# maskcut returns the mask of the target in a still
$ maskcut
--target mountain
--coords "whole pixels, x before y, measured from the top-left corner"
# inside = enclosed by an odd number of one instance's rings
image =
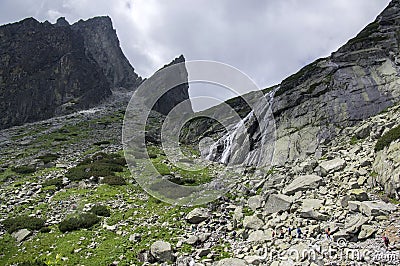
[[[116,32],[109,17],[96,17],[85,21],[81,20],[71,25],[63,18],[59,18],[54,25],[46,21],[41,23],[31,17],[16,23],[0,26],[0,111],[3,115],[0,119],[0,129],[35,121],[46,119],[54,116],[94,107],[107,100],[112,94],[112,89],[122,87],[131,91],[136,89],[142,82],[142,78],[138,76],[121,50]],[[154,109],[165,114],[178,103],[189,98],[188,91],[188,85],[184,84],[171,90],[158,101]],[[164,67],[185,61],[184,57],[180,56]],[[187,78],[186,69],[182,69],[182,73]]]
[[[226,111],[221,117],[228,125],[226,129],[219,123],[206,117],[211,113],[221,112],[218,106],[207,110],[181,130],[181,142],[170,148],[168,140],[161,144],[160,127],[174,128],[176,115],[166,116],[178,101],[187,98],[187,72],[183,64],[179,65],[176,75],[183,84],[160,98],[157,104],[146,105],[146,96],[154,92],[152,84],[165,90],[172,78],[160,70],[140,84],[144,85],[135,91],[132,112],[126,107],[133,91],[114,89],[103,103],[93,108],[0,130],[0,265],[217,265],[399,265],[400,243],[400,114],[398,64],[399,0],[394,0],[370,26],[329,57],[318,60],[276,86],[263,90],[267,100],[262,103],[255,91],[227,101],[243,120],[238,124]],[[62,19],[57,23],[61,33],[65,33],[48,51],[71,44],[83,62],[111,85],[116,75],[107,75],[83,44],[86,39],[74,31],[69,31],[68,23]],[[182,200],[192,193],[196,198],[213,197],[201,186],[230,190],[223,196],[197,207],[163,202],[159,192],[171,199]],[[264,145],[275,144],[269,137],[277,138],[274,162],[262,161],[271,155]],[[276,128],[275,132],[260,130],[263,121]],[[130,129],[121,141],[122,130],[128,125],[139,125]],[[65,64],[69,71],[77,74],[75,65]],[[178,118],[185,118],[186,110],[179,109]],[[32,34],[36,33],[37,22],[29,20],[33,25]],[[76,36],[75,42],[66,42],[68,36]],[[126,140],[137,144],[126,149]],[[171,63],[184,62],[182,55]],[[217,142],[209,144],[205,137],[210,137]],[[136,136],[145,135],[146,144]],[[41,39],[46,40],[48,33],[44,32]],[[18,39],[10,43],[17,47]],[[45,23],[50,30],[54,25]],[[151,186],[143,186],[143,181]]]
[[[274,88],[263,90],[268,97],[272,97],[272,110],[275,127],[275,136],[267,140],[262,135],[257,120],[243,100],[233,99],[226,102],[244,117],[249,114],[245,131],[249,132],[248,145],[242,145],[232,148],[232,144],[226,139],[233,134],[239,140],[244,138],[235,131],[242,129],[232,125],[228,132],[207,132],[216,138],[220,137],[212,151],[204,150],[203,155],[220,162],[222,156],[228,148],[231,154],[226,162],[263,166],[265,155],[271,153],[270,146],[275,145],[273,160],[267,164],[279,165],[312,155],[318,158],[322,157],[326,146],[333,138],[342,134],[345,127],[352,126],[382,111],[398,102],[400,98],[400,50],[400,2],[395,0],[371,23],[356,36],[327,58],[320,58],[284,80]],[[208,130],[199,121],[195,121],[192,128],[203,128],[204,132]],[[253,102],[255,109],[264,109],[256,99]],[[193,141],[197,137],[184,136],[185,140]],[[272,117],[258,117],[263,121]],[[215,112],[219,107],[204,112]],[[250,93],[246,98],[253,98]],[[212,122],[212,127],[217,126]],[[248,147],[253,147],[249,152]]]

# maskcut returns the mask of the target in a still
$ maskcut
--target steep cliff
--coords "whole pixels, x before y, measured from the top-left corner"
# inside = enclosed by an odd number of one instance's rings
[[[167,115],[171,111],[173,107],[182,102],[189,99],[189,93],[188,91],[189,87],[188,83],[184,83],[168,90],[165,94],[161,96],[152,109],[162,114]],[[181,80],[188,81],[188,74],[184,64],[181,64],[178,73],[172,73],[171,72],[172,76],[157,76],[157,80],[153,81],[158,86],[162,86],[166,83],[165,79],[175,78],[173,77],[176,75],[183,77],[178,79]],[[169,66],[176,64],[184,63],[185,59],[183,55],[176,58],[171,62],[160,69],[166,68]],[[193,110],[189,102],[187,110],[191,112]],[[152,76],[155,77],[156,75]]]
[[[89,19],[85,21],[81,20],[73,24],[71,28],[81,34],[84,40],[86,54],[92,57],[98,64],[113,87],[136,88],[141,83],[142,79],[134,72],[134,68],[132,67],[120,48],[119,41],[115,29],[113,29],[112,22],[110,17],[94,17],[96,18]]]
[[[329,57],[319,59],[303,68],[298,72],[282,81],[278,89],[266,91],[269,97],[274,97],[272,110],[274,115],[276,128],[276,138],[273,164],[279,164],[310,155],[321,156],[324,151],[324,144],[328,143],[332,138],[342,133],[344,127],[353,125],[371,116],[376,114],[400,100],[400,60],[399,56],[400,34],[400,1],[394,0],[377,18],[356,36]],[[268,152],[261,147],[259,138],[251,138],[250,146],[259,148],[252,153],[249,159],[249,152],[239,147],[231,152],[235,154],[235,162],[256,165],[262,163],[261,158]],[[232,145],[227,145],[225,134],[219,141],[210,155],[208,151],[204,151],[206,155],[218,161],[226,149],[232,149]],[[230,101],[238,111],[243,110],[248,114],[249,110],[241,101]],[[252,135],[262,134],[257,126],[257,120],[247,126],[252,129]],[[236,135],[231,130],[227,135]],[[244,136],[236,136],[238,140]],[[227,161],[232,160],[232,155]]]
[[[110,84],[96,62],[85,54],[85,46],[83,37],[69,27],[60,27],[47,22],[41,23],[32,18],[28,18],[16,23],[10,24],[0,27],[0,114],[0,128],[5,128],[11,126],[43,119],[59,114],[94,106],[111,94]]]

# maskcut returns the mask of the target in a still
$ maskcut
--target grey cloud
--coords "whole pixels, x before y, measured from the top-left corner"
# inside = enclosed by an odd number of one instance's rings
[[[122,48],[137,72],[144,77],[149,76],[156,70],[179,54],[184,54],[188,60],[202,59],[219,61],[230,64],[246,73],[263,88],[277,83],[303,66],[322,56],[327,56],[356,34],[367,24],[373,20],[390,1],[386,0],[367,1],[363,0],[335,0],[329,1],[305,0],[253,1],[227,0],[216,1],[208,0],[189,1],[181,0],[117,0],[113,1],[103,0],[48,0],[38,1],[6,0],[0,2],[0,24],[16,21],[28,16],[33,16],[42,21],[47,19],[54,22],[56,16],[63,15],[71,22],[99,15],[109,15],[112,19],[120,39]],[[191,94],[195,96],[205,91],[224,97],[224,93],[197,89]]]

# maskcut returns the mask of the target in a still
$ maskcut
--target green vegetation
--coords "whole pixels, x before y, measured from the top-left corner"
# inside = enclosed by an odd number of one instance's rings
[[[21,216],[18,216],[13,218],[9,218],[5,219],[2,223],[5,229],[10,233],[12,233],[21,229],[39,230],[40,229],[44,226],[45,221],[43,219],[35,217],[32,217],[25,215]]]
[[[375,146],[375,152],[377,152],[383,149],[388,146],[394,141],[398,139],[400,139],[400,125],[399,125],[394,128],[393,128],[381,136],[379,140],[377,142]]]
[[[320,58],[300,69],[299,71],[283,80],[279,89],[275,92],[275,96],[279,96],[290,90],[298,85],[309,77],[317,71],[319,67],[318,64],[321,61],[326,59],[324,58]]]
[[[35,172],[36,170],[37,169],[33,166],[23,165],[25,166],[20,166],[12,167],[12,171],[19,174],[30,174]]]
[[[359,140],[356,136],[352,136],[350,140],[350,144],[353,145],[357,144],[359,141]]]
[[[44,182],[43,182],[42,186],[45,187],[55,186],[55,187],[59,189],[60,188],[63,186],[63,182],[62,178],[52,178],[54,179],[49,179]]]
[[[96,215],[92,213],[83,213],[67,218],[60,223],[59,226],[59,230],[64,233],[68,231],[68,232],[81,229],[84,228],[89,228],[96,224],[100,222],[101,219]]]
[[[109,217],[111,213],[110,212],[110,211],[106,206],[102,205],[96,205],[91,208],[90,212],[98,216]]]
[[[110,176],[115,177],[115,172],[122,172],[123,168],[126,164],[125,159],[121,155],[117,154],[113,154],[97,153],[90,158],[86,159],[79,163],[76,167],[70,168],[66,175],[70,180],[74,181],[78,181],[92,177],[98,178],[99,177],[108,177]]]
[[[380,32],[379,31],[379,23],[378,21],[374,21],[366,26],[357,36],[353,38],[348,41],[348,44],[351,45],[365,41],[378,42],[382,40],[387,39],[383,36],[376,36],[374,37],[370,36],[374,33]]]
[[[109,184],[107,185],[115,186],[126,185],[126,182],[124,178],[120,176],[113,175],[111,176],[107,176],[103,178],[101,182],[104,184]]]
[[[48,163],[52,162],[58,159],[60,157],[56,154],[49,153],[41,156],[36,157],[36,159],[39,159],[43,161],[43,163],[47,164]]]

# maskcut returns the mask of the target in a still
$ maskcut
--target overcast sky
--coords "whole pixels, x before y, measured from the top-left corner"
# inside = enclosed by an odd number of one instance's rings
[[[63,16],[71,23],[78,20],[106,14],[111,17],[121,43],[121,47],[138,74],[145,78],[178,55],[183,54],[187,60],[214,60],[229,64],[239,69],[251,77],[262,88],[276,84],[305,65],[336,50],[376,17],[387,5],[391,0],[256,0],[252,1],[226,0],[198,0],[194,1],[174,0],[5,0],[0,0],[0,24],[18,21],[26,17],[32,16],[41,21],[55,22],[58,17]],[[224,98],[232,96],[219,89],[210,87],[202,89],[214,96]],[[192,90],[191,95],[198,95],[199,87],[196,92]]]

